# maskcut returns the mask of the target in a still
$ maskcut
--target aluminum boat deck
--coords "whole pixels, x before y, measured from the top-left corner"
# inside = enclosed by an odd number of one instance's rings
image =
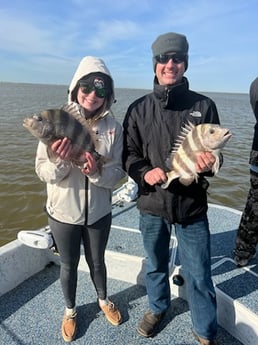
[[[144,261],[144,254],[141,237],[138,227],[138,211],[133,203],[117,203],[113,210],[113,223],[106,253],[106,258],[108,274],[108,292],[110,297],[120,308],[123,318],[123,322],[119,327],[115,327],[108,323],[96,302],[96,294],[89,277],[88,269],[83,257],[80,262],[77,295],[78,321],[78,333],[74,345],[140,345],[144,344],[161,345],[198,345],[192,336],[190,315],[184,292],[184,285],[180,287],[173,283],[173,275],[178,274],[184,275],[181,271],[176,249],[176,240],[172,235],[171,242],[171,260],[170,264],[172,299],[171,307],[161,325],[161,331],[153,338],[146,339],[136,333],[136,327],[143,314],[148,307],[143,277]],[[11,290],[3,293],[0,299],[0,344],[17,345],[53,345],[64,344],[60,330],[61,322],[64,309],[64,303],[59,280],[58,256],[52,254],[50,249],[43,250],[27,247],[16,240],[14,244],[9,244],[1,249],[0,256],[0,285],[7,290],[8,280],[17,278],[25,265],[33,264],[32,260],[42,262],[45,268],[26,279]],[[258,344],[258,258],[253,259],[248,267],[242,268],[236,268],[231,258],[237,227],[240,219],[241,213],[235,210],[215,205],[209,205],[209,219],[211,231],[213,280],[216,286],[219,306],[218,310],[219,328],[218,339],[221,345]],[[15,263],[14,277],[10,277],[3,268]],[[14,252],[14,246],[18,247],[19,253]],[[26,268],[22,275],[26,277]]]

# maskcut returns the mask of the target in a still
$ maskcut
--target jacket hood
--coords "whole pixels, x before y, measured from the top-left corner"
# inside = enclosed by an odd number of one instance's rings
[[[250,90],[250,101],[253,111],[255,115],[256,119],[258,119],[258,77],[251,83]]]
[[[100,72],[107,75],[111,78],[112,84],[112,92],[110,98],[109,107],[111,106],[114,101],[115,96],[114,93],[114,83],[113,79],[109,70],[106,66],[103,60],[97,57],[89,56],[87,56],[82,59],[77,68],[75,72],[69,87],[68,92],[68,102],[71,102],[75,100],[73,99],[72,98],[72,94],[76,87],[79,80],[83,77],[91,73],[96,72]]]

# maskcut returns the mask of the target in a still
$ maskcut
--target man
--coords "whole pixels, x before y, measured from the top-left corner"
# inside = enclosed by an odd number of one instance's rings
[[[188,301],[192,319],[194,335],[202,345],[217,345],[216,336],[217,332],[216,305],[216,298],[211,276],[210,249],[210,235],[207,217],[207,193],[208,183],[204,175],[212,176],[211,169],[215,161],[215,157],[211,153],[205,152],[200,153],[196,167],[199,177],[197,182],[193,182],[187,187],[180,183],[178,179],[174,180],[167,189],[161,188],[162,183],[166,182],[166,160],[170,153],[183,125],[189,121],[196,125],[202,123],[214,123],[219,124],[218,112],[213,101],[205,96],[189,90],[188,80],[183,76],[188,66],[188,43],[185,35],[169,32],[158,37],[152,45],[154,71],[155,75],[153,92],[142,97],[129,106],[123,125],[124,129],[124,146],[123,161],[128,174],[135,180],[139,187],[137,204],[140,211],[140,227],[147,258],[145,277],[149,304],[149,308],[138,325],[137,330],[142,336],[149,337],[153,336],[157,331],[161,321],[170,305],[171,298],[170,291],[168,266],[169,258],[169,245],[172,224],[174,224],[178,243],[179,254],[187,289]]]

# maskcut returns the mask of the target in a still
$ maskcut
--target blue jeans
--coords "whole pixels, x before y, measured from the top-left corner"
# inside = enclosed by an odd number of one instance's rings
[[[206,339],[214,339],[217,333],[216,298],[211,276],[210,243],[210,235],[207,217],[208,216],[204,215],[190,224],[185,225],[175,224],[175,228],[178,245],[179,256],[186,287],[188,301],[194,330],[196,334]],[[163,217],[142,213],[140,215],[140,229],[142,234],[144,247],[147,255],[145,278],[150,310],[155,313],[160,313],[165,311],[169,308],[171,299],[170,290],[168,261],[169,263],[169,245],[171,233],[171,225]]]

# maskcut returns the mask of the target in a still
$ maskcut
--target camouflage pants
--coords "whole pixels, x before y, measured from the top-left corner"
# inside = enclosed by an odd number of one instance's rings
[[[240,258],[244,258],[248,259],[253,256],[256,252],[256,246],[258,242],[258,173],[251,171],[250,176],[250,187],[244,211],[242,215],[237,233],[234,254]]]

